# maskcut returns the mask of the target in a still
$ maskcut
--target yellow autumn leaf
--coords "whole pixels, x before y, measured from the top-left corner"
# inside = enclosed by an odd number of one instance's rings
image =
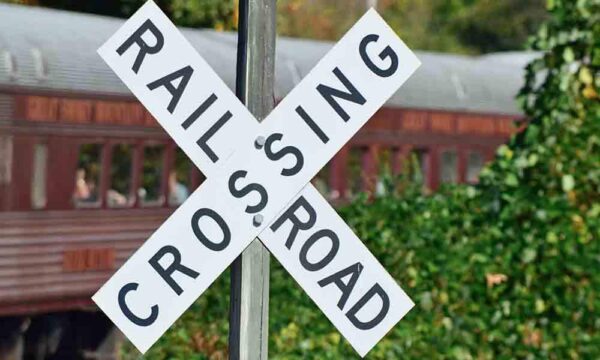
[[[488,288],[492,288],[493,286],[498,285],[506,281],[507,281],[508,277],[504,274],[498,273],[490,273],[486,274],[486,281]]]
[[[579,77],[580,81],[584,84],[589,85],[593,83],[593,77],[591,72],[589,68],[585,67],[582,67],[579,73]]]
[[[598,97],[598,95],[596,91],[592,85],[590,84],[585,87],[582,93],[583,96],[587,99],[594,99]]]

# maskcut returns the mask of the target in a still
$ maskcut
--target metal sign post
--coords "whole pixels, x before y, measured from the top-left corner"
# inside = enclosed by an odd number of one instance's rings
[[[267,359],[268,347],[269,276],[269,252],[256,238],[232,265],[231,274],[229,351],[229,359]],[[276,5],[275,0],[239,0],[238,44],[236,88],[236,94],[254,116],[261,122],[272,109],[274,104],[274,75],[276,24],[275,19]]]
[[[376,9],[378,4],[378,0],[366,0],[366,8],[368,9],[372,8]]]

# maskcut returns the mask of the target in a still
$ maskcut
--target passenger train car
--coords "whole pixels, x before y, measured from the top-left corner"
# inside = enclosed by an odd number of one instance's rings
[[[109,321],[97,312],[89,298],[127,258],[204,179],[200,173],[97,55],[95,50],[118,29],[123,20],[60,11],[0,4],[0,359],[20,353],[65,359],[102,352],[114,337]],[[383,167],[398,174],[411,154],[419,162],[426,187],[434,189],[444,182],[475,182],[482,165],[494,156],[495,149],[517,130],[516,121],[523,120],[514,99],[522,82],[523,68],[531,54],[511,53],[474,57],[418,52],[422,67],[388,102],[315,179],[316,186],[333,202],[343,202],[361,191],[375,191]],[[282,38],[277,43],[275,99],[282,99],[333,45],[327,42]],[[236,34],[183,28],[184,35],[233,90],[235,78]]]

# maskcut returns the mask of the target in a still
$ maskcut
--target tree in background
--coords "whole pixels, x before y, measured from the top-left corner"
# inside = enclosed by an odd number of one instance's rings
[[[39,6],[62,9],[74,11],[92,13],[113,16],[121,16],[121,1],[90,0],[83,1],[79,0],[0,0],[0,2],[4,2],[28,5]]]
[[[230,30],[236,28],[237,24],[237,14],[238,0],[163,0],[158,2],[159,6],[168,13],[170,18],[179,26],[198,27],[212,28],[220,30]],[[146,0],[121,0],[121,16],[129,16],[135,12]]]
[[[484,52],[521,49],[528,39],[539,27],[542,21],[546,19],[546,12],[544,6],[545,0],[481,0],[473,1],[464,0],[460,1],[448,1],[447,4],[461,4],[452,9],[454,14],[448,14],[450,32],[455,34],[458,41],[473,51]]]
[[[521,49],[527,37],[538,27],[545,17],[545,13],[542,0],[378,0],[377,7],[379,12],[411,47],[424,50],[465,53],[477,53]],[[278,0],[278,33],[282,35],[336,41],[350,28],[372,2],[368,0]],[[158,4],[177,25],[192,27],[205,27],[231,31],[237,27],[237,0],[156,0]],[[41,6],[113,16],[129,17],[146,0],[0,0],[0,1]]]
[[[176,24],[181,26],[213,28],[223,30],[233,29],[237,24],[237,0],[154,0]],[[136,11],[147,0],[114,0],[110,1],[104,0],[0,0],[0,2],[4,2],[47,7],[82,12],[121,17],[128,17]]]
[[[527,39],[539,26],[546,16],[543,0],[450,0],[446,1],[424,0],[379,0],[377,9],[387,21],[411,47],[423,50],[469,53],[476,53],[509,50],[520,50]],[[305,0],[279,0],[278,5],[278,32],[283,35],[331,40],[338,40],[364,12],[370,1],[360,0],[329,0],[325,1]]]
[[[278,34],[286,36],[308,38],[324,40],[338,40],[365,11],[365,5],[364,0],[328,0],[324,1],[310,0],[281,0],[277,2],[278,10],[277,20]]]
[[[454,18],[468,7],[463,0],[445,1],[415,0],[381,0],[379,8],[381,14],[390,25],[409,46],[416,49],[460,53],[476,52],[460,40],[456,29],[452,26]]]

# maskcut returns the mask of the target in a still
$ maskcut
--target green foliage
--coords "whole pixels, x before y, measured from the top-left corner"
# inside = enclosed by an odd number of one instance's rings
[[[205,27],[226,30],[234,29],[237,25],[237,0],[154,0],[161,8],[177,25],[193,27]],[[120,0],[116,1],[96,0],[81,1],[77,0],[0,0],[2,2],[49,7],[74,11],[121,17],[129,17],[148,0]]]
[[[383,16],[411,47],[423,50],[468,53],[476,53],[520,49],[528,36],[536,29],[544,18],[543,0],[458,0],[446,1],[424,0],[378,0],[378,10]],[[367,0],[278,0],[277,5],[278,34],[289,36],[332,40],[337,41],[366,10]],[[231,31],[237,27],[237,12],[238,0],[154,0],[177,25],[192,27],[205,27]],[[146,0],[120,0],[116,1],[96,0],[79,1],[75,0],[0,0],[5,2],[34,5],[113,16],[127,17],[134,13]]]
[[[396,181],[385,197],[373,199],[362,198],[342,209],[342,214],[369,248],[418,304],[369,354],[369,358],[452,359],[600,359],[600,218],[600,145],[600,0],[549,0],[549,9],[552,16],[530,44],[541,53],[539,59],[528,65],[526,83],[520,98],[531,122],[527,129],[499,149],[496,160],[481,173],[481,184],[448,186],[429,196],[423,195],[420,185],[406,180]],[[273,359],[320,359],[357,358],[355,353],[291,278],[279,265],[273,263],[271,281],[270,354]],[[149,359],[219,358],[225,354],[227,334],[227,275],[223,275],[148,355]],[[196,337],[213,340],[213,350],[197,345]]]
[[[545,16],[543,0],[461,0],[443,1],[421,0],[378,0],[378,10],[395,31],[412,47],[423,50],[474,53],[521,49],[526,40],[539,26]],[[331,0],[323,1],[297,0],[278,0],[278,30],[283,35],[333,40],[338,40],[366,10],[366,1]]]
[[[236,9],[237,1],[231,0],[160,0],[156,3],[167,13],[174,23],[181,26],[214,28],[222,30],[229,30],[235,28],[237,25]],[[122,15],[129,16],[135,12],[147,0],[120,0]]]
[[[338,0],[315,1],[305,0],[281,0],[277,2],[277,26],[278,34],[286,36],[318,39],[325,40],[338,40],[356,21],[366,10],[364,4],[358,1]]]
[[[455,7],[453,11],[455,15],[449,18],[449,26],[456,35],[461,44],[477,52],[486,52],[521,49],[530,35],[535,33],[546,14],[544,7],[544,0],[483,0],[471,1],[463,0],[460,8]]]
[[[424,0],[403,0],[397,1],[392,0],[388,1],[382,1],[381,10],[382,15],[394,30],[396,30],[403,40],[413,48],[424,50],[432,50],[463,53],[472,51],[468,45],[461,42],[456,31],[452,26],[455,18],[457,17],[464,5],[458,6],[450,6],[451,2],[439,2]]]

